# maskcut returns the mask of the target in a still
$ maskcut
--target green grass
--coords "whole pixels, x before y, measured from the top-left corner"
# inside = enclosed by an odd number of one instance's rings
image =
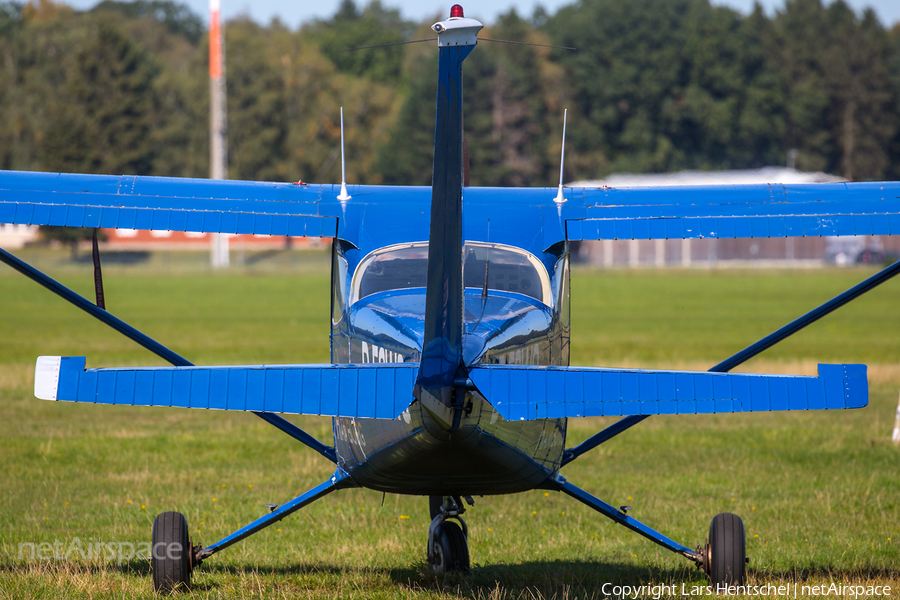
[[[20,543],[61,541],[64,553],[78,542],[146,543],[154,515],[167,509],[185,512],[195,540],[209,544],[264,513],[266,502],[282,503],[330,476],[328,462],[249,414],[79,405],[36,401],[31,390],[34,359],[39,354],[86,355],[90,367],[162,362],[21,277],[2,273],[0,285],[0,598],[131,598],[151,595],[148,562],[135,559],[120,564],[102,557],[46,561],[19,559]],[[747,365],[761,371],[814,373],[817,360],[870,363],[870,407],[858,411],[679,417],[655,417],[564,468],[565,477],[611,503],[632,505],[631,514],[688,546],[703,541],[713,514],[732,510],[746,520],[751,583],[881,583],[900,588],[900,481],[895,474],[900,451],[889,442],[900,381],[900,315],[896,309],[900,282],[891,282]],[[196,598],[578,598],[601,597],[602,583],[701,585],[705,579],[685,561],[559,494],[539,492],[478,499],[467,514],[474,571],[465,576],[434,577],[423,567],[428,508],[424,499],[347,489],[210,558],[194,576]],[[706,368],[872,273],[855,269],[802,271],[574,271],[572,364]],[[260,260],[224,273],[212,273],[202,264],[152,256],[145,271],[113,265],[105,267],[108,308],[198,364],[326,361],[328,357],[328,261],[317,254],[287,253],[275,268]],[[89,265],[71,265],[62,254],[38,253],[37,262],[85,295],[92,289]],[[588,419],[569,422],[569,443],[579,442],[611,420]],[[330,419],[295,419],[322,440],[330,439]]]

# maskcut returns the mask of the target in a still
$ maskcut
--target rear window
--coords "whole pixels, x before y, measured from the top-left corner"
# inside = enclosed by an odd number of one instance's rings
[[[426,287],[427,273],[428,246],[410,244],[397,247],[392,246],[373,252],[362,261],[357,270],[355,277],[354,291],[358,291],[357,300],[372,294],[390,290],[422,287]]]
[[[545,304],[549,304],[550,287],[547,273],[540,261],[530,253],[515,247],[481,242],[467,242],[464,247],[463,276],[465,288],[483,289],[487,275],[487,289],[518,293],[529,296]],[[426,287],[428,248],[427,242],[416,242],[386,247],[372,252],[361,261],[353,278],[351,303],[373,294],[393,290]]]

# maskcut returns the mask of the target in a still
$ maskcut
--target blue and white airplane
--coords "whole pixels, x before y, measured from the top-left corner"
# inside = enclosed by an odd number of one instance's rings
[[[560,468],[652,415],[858,408],[869,402],[865,364],[820,365],[817,377],[728,373],[734,367],[898,273],[897,263],[703,373],[569,367],[569,245],[575,240],[714,238],[900,234],[900,183],[882,183],[621,189],[553,188],[529,189],[474,188],[463,185],[462,63],[475,46],[482,23],[466,18],[457,4],[448,19],[433,25],[440,46],[432,187],[349,186],[14,172],[0,172],[0,223],[332,237],[331,365],[197,366],[3,250],[0,259],[173,364],[166,368],[86,368],[86,358],[46,356],[37,359],[34,394],[43,399],[93,403],[250,411],[337,465],[332,478],[209,546],[192,545],[183,514],[162,512],[154,522],[152,568],[156,591],[190,586],[191,571],[218,552],[339,489],[357,486],[390,493],[429,496],[433,519],[428,530],[427,559],[437,572],[469,569],[464,503],[476,495],[498,495],[541,489],[562,492],[650,540],[696,563],[715,584],[741,585],[746,577],[743,521],[729,512],[713,518],[707,542],[693,549],[679,543],[565,480]],[[568,418],[613,415],[622,419],[575,447],[565,448]],[[318,441],[279,414],[332,415],[334,446]]]

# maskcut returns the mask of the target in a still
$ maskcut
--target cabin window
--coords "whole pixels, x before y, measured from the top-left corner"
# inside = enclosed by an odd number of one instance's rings
[[[332,250],[333,257],[332,268],[332,299],[331,303],[332,315],[332,325],[335,326],[339,324],[343,318],[344,302],[346,295],[346,286],[348,267],[348,263],[341,250],[339,241],[334,240]]]
[[[505,245],[479,242],[466,242],[463,252],[463,279],[466,288],[483,289],[486,275],[488,289],[518,293],[531,297],[545,304],[552,304],[549,278],[544,267],[534,255],[521,249]],[[393,290],[426,287],[428,250],[428,242],[416,242],[385,247],[372,252],[361,261],[353,277],[351,303],[375,293]]]
[[[392,290],[422,287],[426,287],[428,250],[427,244],[403,244],[405,245],[392,246],[373,252],[361,261],[354,278],[354,292],[357,300],[376,293]]]

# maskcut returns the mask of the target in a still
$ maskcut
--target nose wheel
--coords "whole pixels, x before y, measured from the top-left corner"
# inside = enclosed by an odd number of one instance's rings
[[[434,496],[431,501],[432,513],[436,512],[429,528],[427,552],[429,565],[435,573],[446,573],[454,571],[468,571],[470,567],[469,551],[467,542],[468,532],[466,524],[461,516],[465,511],[459,497],[445,496],[441,505],[437,508]],[[471,504],[471,498],[465,498]]]

